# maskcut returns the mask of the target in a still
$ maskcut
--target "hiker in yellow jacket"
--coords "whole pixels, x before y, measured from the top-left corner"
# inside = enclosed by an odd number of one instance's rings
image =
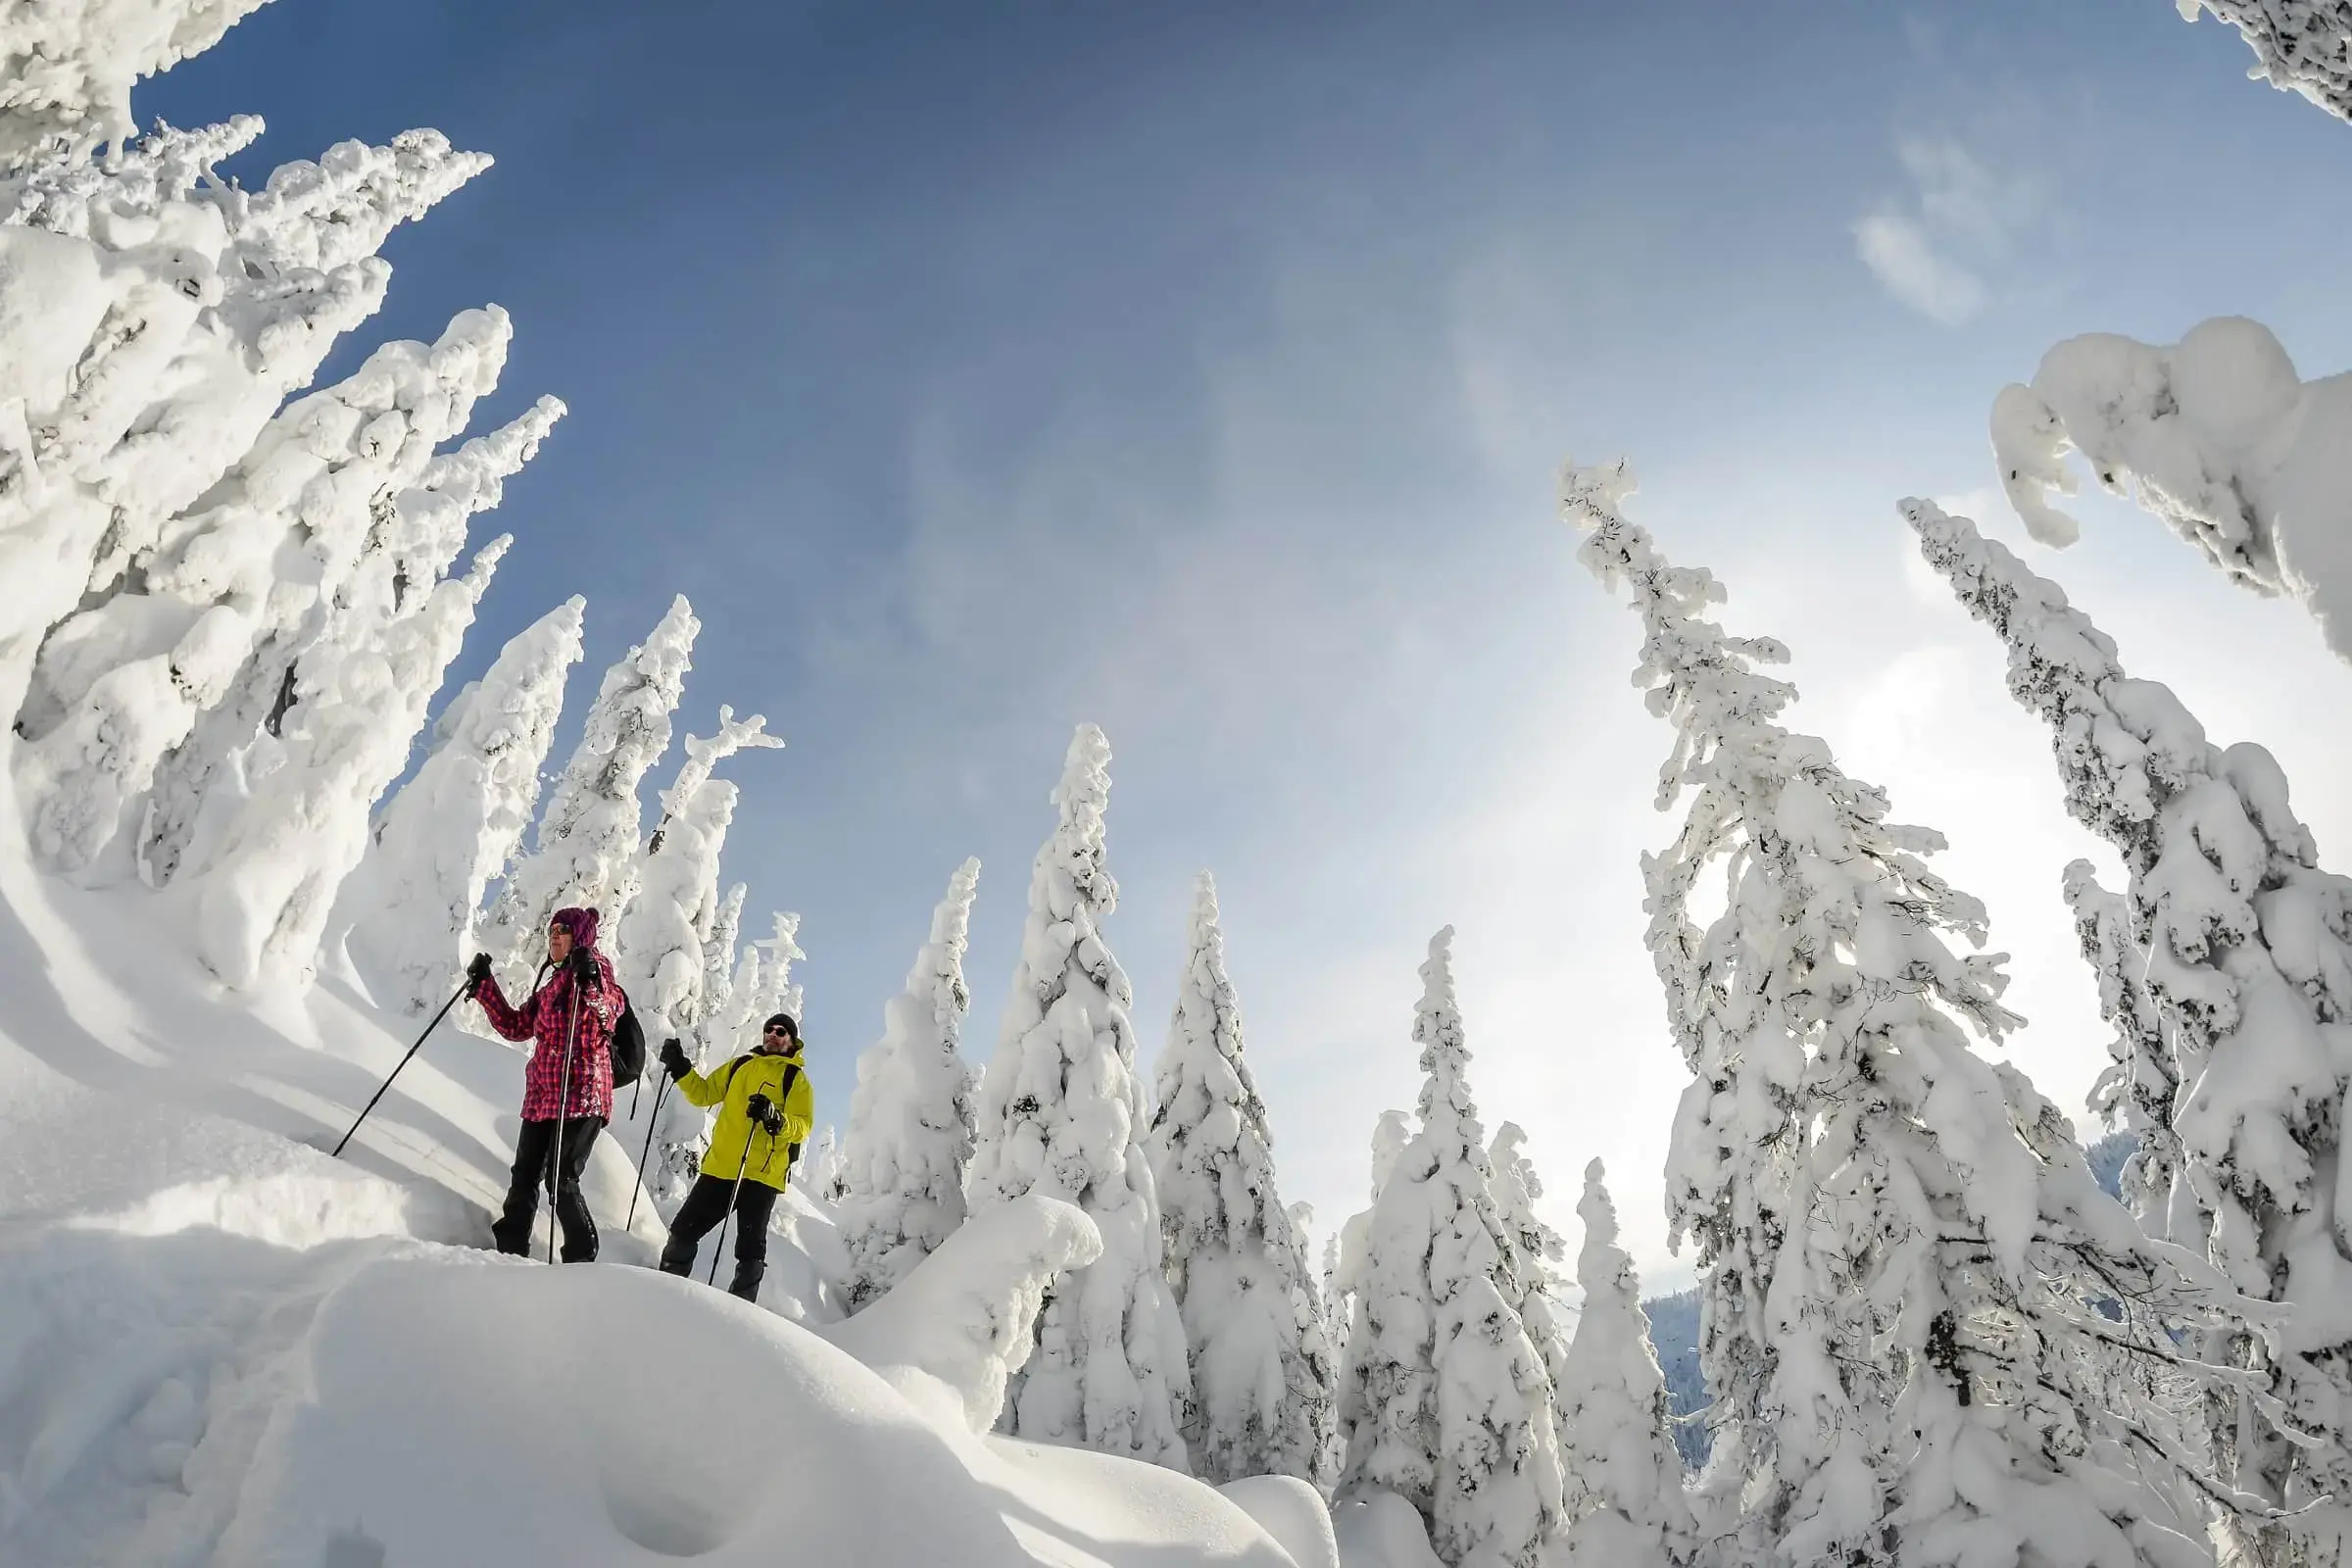
[[[730,1294],[755,1301],[764,1267],[768,1224],[776,1199],[785,1188],[793,1156],[811,1129],[814,1093],[803,1069],[797,1021],[782,1012],[767,1019],[756,1050],[704,1073],[694,1071],[677,1041],[665,1041],[661,1058],[689,1103],[719,1107],[697,1181],[675,1215],[659,1264],[662,1271],[690,1276],[700,1240],[724,1222],[731,1205],[737,1221],[736,1263]]]

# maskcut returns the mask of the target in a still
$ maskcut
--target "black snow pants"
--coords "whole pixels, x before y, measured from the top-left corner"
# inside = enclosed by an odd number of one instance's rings
[[[659,1266],[663,1272],[691,1276],[699,1242],[727,1218],[730,1192],[738,1189],[735,1181],[702,1173],[672,1220]],[[764,1270],[768,1224],[779,1191],[760,1181],[744,1180],[734,1203],[736,1221],[735,1269],[729,1293],[748,1300],[756,1300]]]
[[[541,1185],[553,1188],[555,1211],[563,1233],[562,1259],[566,1262],[594,1261],[599,1251],[599,1236],[581,1191],[581,1175],[605,1120],[592,1115],[564,1120],[532,1120],[522,1122],[503,1215],[492,1227],[499,1251],[514,1255],[529,1255]],[[558,1125],[562,1126],[562,1172],[554,1170]]]

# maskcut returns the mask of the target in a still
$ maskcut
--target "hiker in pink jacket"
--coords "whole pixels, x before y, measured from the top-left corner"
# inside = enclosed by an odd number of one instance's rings
[[[511,1184],[502,1216],[492,1227],[500,1252],[527,1256],[541,1184],[550,1186],[563,1236],[562,1257],[566,1262],[595,1260],[600,1241],[579,1186],[582,1172],[597,1136],[611,1116],[613,1085],[608,1042],[625,1004],[608,957],[596,949],[599,915],[593,908],[565,907],[552,916],[545,978],[521,1005],[509,1004],[482,955],[468,971],[479,976],[472,993],[492,1028],[508,1040],[537,1042],[525,1069],[525,1090]]]

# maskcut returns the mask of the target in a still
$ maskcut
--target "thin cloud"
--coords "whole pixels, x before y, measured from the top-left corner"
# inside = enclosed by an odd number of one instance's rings
[[[1882,211],[1866,217],[1853,225],[1857,251],[1863,262],[1894,298],[1944,325],[1959,325],[1982,310],[1987,297],[1984,282],[1964,266],[1938,252],[1922,222],[1898,212]]]

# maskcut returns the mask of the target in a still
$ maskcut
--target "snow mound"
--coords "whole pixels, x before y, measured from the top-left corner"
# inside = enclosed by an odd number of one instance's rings
[[[1297,1477],[1282,1475],[1245,1477],[1222,1486],[1219,1493],[1246,1512],[1288,1552],[1298,1568],[1341,1568],[1341,1558],[1330,1512],[1314,1488]]]
[[[1033,1329],[1046,1290],[1063,1272],[1094,1262],[1102,1252],[1102,1234],[1083,1211],[1059,1200],[1032,1194],[967,1219],[899,1285],[857,1315],[825,1331],[832,1342],[881,1374],[909,1402],[933,1411],[939,1420],[964,1422],[973,1433],[987,1433],[997,1421],[1010,1375],[1027,1360],[1033,1348]]]
[[[1346,1568],[1445,1568],[1429,1544],[1425,1524],[1413,1505],[1392,1492],[1376,1490],[1351,1497],[1333,1508],[1333,1523],[1341,1560]]]

